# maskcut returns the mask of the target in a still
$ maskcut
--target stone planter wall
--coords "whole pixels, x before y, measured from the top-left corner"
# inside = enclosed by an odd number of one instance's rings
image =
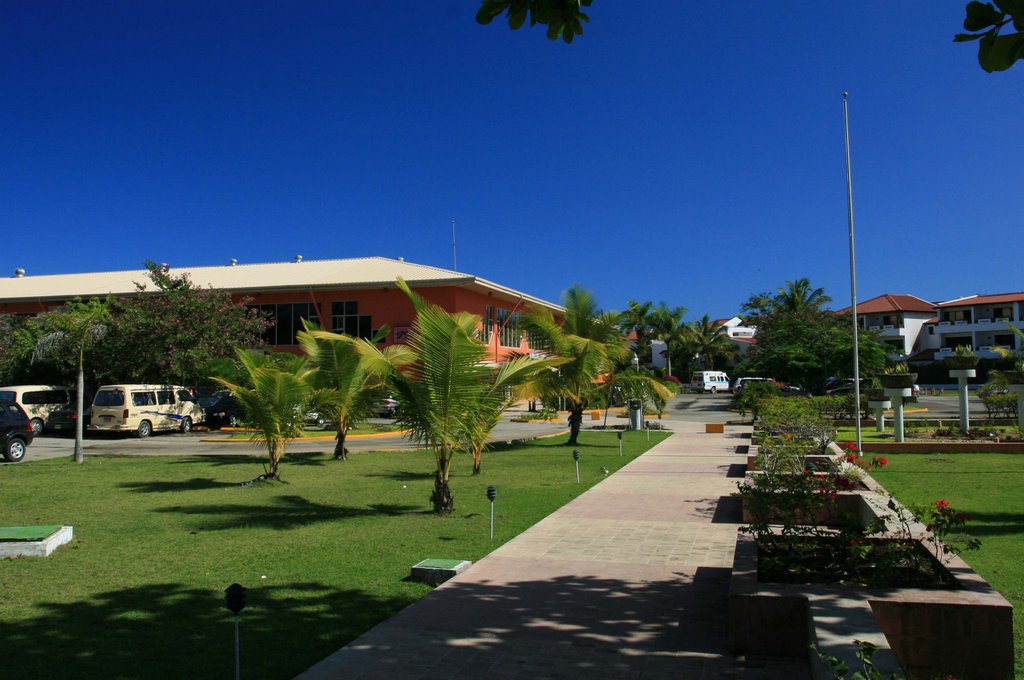
[[[1009,680],[1013,675],[1012,606],[965,563],[956,557],[947,565],[961,589],[955,590],[936,590],[759,583],[757,579],[757,548],[752,536],[738,534],[729,596],[730,644],[734,653],[782,656],[806,656],[809,644],[816,640],[816,623],[811,613],[814,602],[847,602],[852,606],[866,601],[870,606],[876,623],[908,677],[944,677],[948,674],[975,679]],[[850,635],[869,634],[874,631],[852,631]]]

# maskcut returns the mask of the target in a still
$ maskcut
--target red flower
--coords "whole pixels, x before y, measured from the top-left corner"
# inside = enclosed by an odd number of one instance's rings
[[[950,507],[950,505],[947,501],[943,500],[940,500],[936,501],[935,506],[938,509],[946,509]]]

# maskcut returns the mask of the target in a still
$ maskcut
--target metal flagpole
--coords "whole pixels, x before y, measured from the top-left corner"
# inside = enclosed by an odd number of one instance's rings
[[[457,265],[456,240],[456,222],[453,218],[452,223],[452,242],[453,264],[453,270],[456,271],[458,270]]]
[[[862,455],[862,440],[860,398],[859,350],[856,285],[854,232],[853,205],[848,113],[848,93],[844,92],[843,97],[847,190],[851,292],[851,306],[853,337],[854,369],[855,420],[856,428],[856,446],[857,456]]]

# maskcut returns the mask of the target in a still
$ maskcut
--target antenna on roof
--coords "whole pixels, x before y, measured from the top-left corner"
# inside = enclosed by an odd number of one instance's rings
[[[454,219],[452,221],[452,243],[453,265],[453,270],[458,271],[457,265],[456,242],[456,223]]]

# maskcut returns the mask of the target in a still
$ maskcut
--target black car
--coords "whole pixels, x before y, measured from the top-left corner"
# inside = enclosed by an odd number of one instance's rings
[[[34,434],[28,417],[24,410],[16,403],[5,400],[0,400],[0,442],[2,442],[2,452],[5,459],[9,462],[15,463],[23,460],[28,447],[33,440]]]
[[[245,417],[245,411],[233,394],[216,394],[212,397],[200,397],[199,402],[203,407],[205,414],[204,424],[211,429],[225,427],[237,427]]]
[[[77,416],[77,404],[72,406],[59,408],[51,413],[46,422],[46,429],[62,433],[74,433]],[[82,429],[85,434],[91,421],[91,400],[84,403]]]

